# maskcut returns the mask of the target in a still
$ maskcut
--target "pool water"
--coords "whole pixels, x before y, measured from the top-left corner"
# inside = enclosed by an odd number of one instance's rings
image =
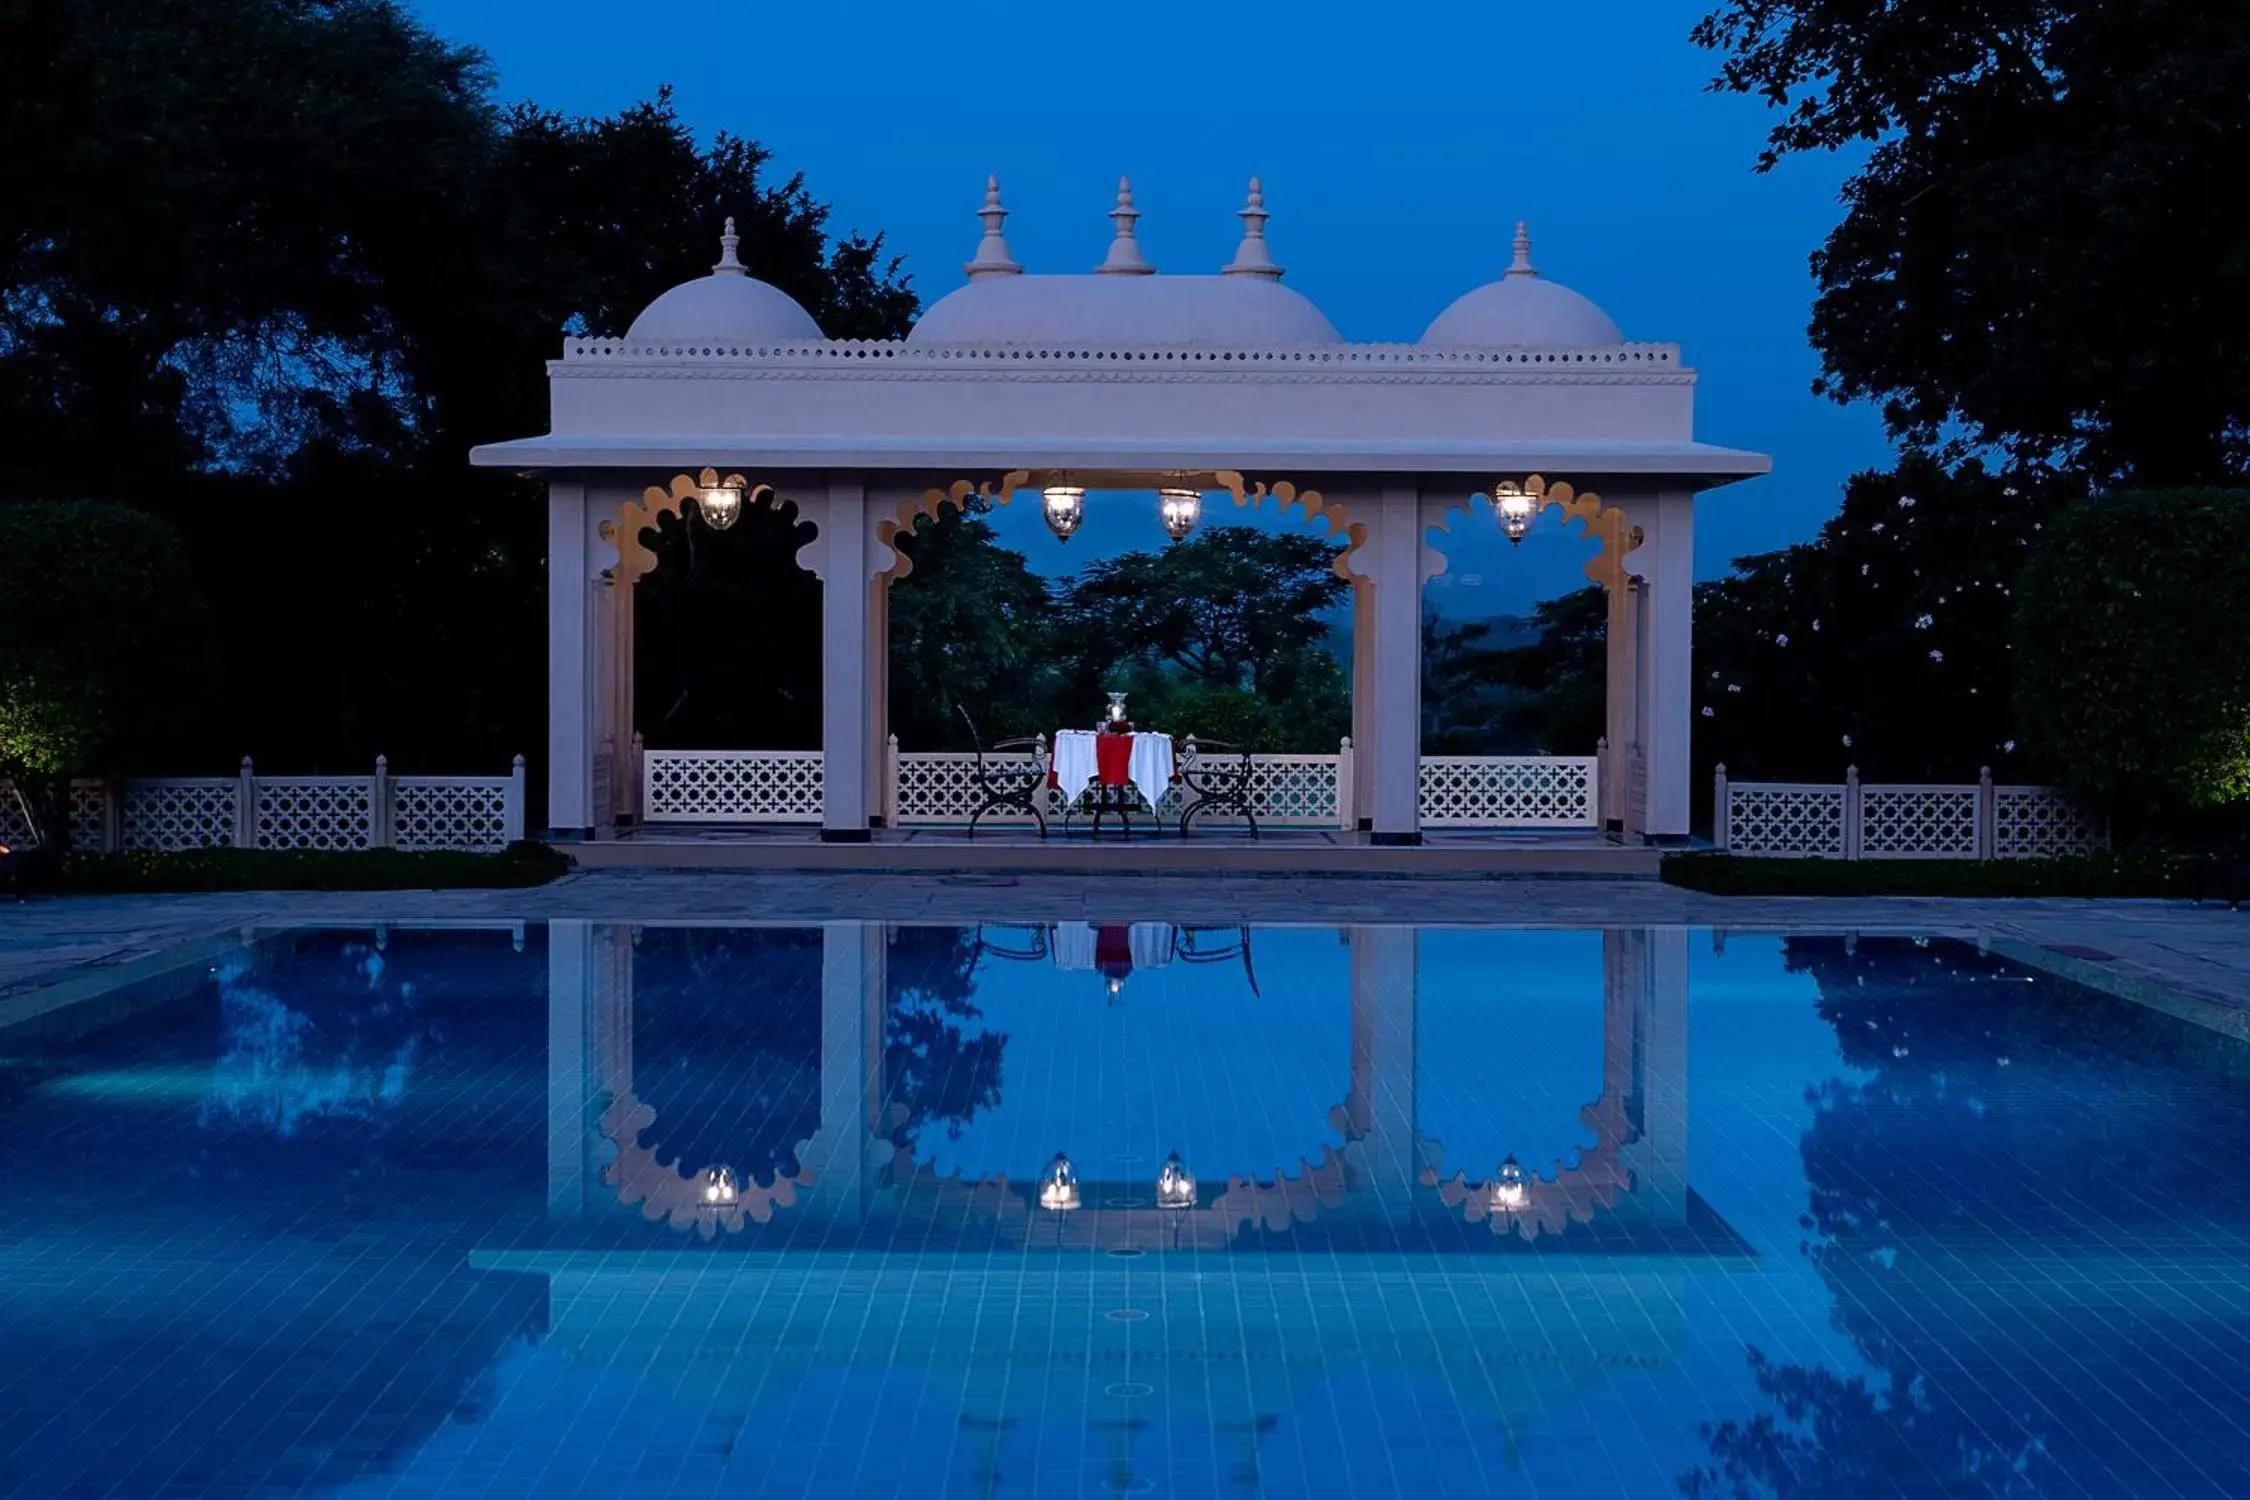
[[[2244,1496],[2250,1471],[2250,1046],[1957,943],[1619,930],[1116,926],[648,927],[564,921],[509,929],[284,930],[0,1032],[0,1496],[1492,1496]],[[1173,1155],[1194,1184],[1160,1204],[1157,1180]]]

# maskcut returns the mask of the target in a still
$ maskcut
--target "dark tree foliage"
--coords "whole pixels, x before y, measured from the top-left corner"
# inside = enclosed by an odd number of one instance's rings
[[[544,364],[567,331],[612,335],[662,289],[708,269],[723,215],[737,217],[749,271],[793,293],[838,337],[903,333],[916,301],[879,241],[829,235],[826,211],[797,179],[773,180],[762,148],[729,135],[701,147],[664,96],[595,120],[494,106],[488,67],[382,0],[21,0],[0,4],[0,53],[16,64],[1,103],[0,235],[0,429],[13,453],[0,498],[57,493],[126,495],[177,524],[214,600],[231,667],[214,764],[251,751],[267,764],[306,770],[365,764],[381,749],[402,769],[494,765],[538,745],[542,700],[544,522],[538,482],[467,467],[471,445],[546,427]],[[766,634],[812,631],[802,591],[740,607]],[[750,548],[732,548],[703,567],[701,589],[761,589]],[[661,596],[646,613],[657,636],[688,634]]]
[[[2250,490],[2122,494],[2090,499],[2063,511],[2026,568],[2015,620],[2018,710],[2038,760],[2078,790],[2127,810],[2174,816],[2250,810],[2250,654],[2243,649],[2250,612],[2250,578],[2241,561],[2250,551]]]
[[[1023,554],[1000,546],[986,518],[991,502],[974,498],[966,512],[947,509],[938,520],[923,519],[899,547],[912,570],[892,583],[890,601],[890,726],[902,745],[920,750],[965,745],[964,705],[986,742],[1053,731],[1056,726],[1046,703],[1054,617],[1047,583],[1031,572]]]
[[[2054,508],[2053,485],[2026,475],[1992,475],[1973,459],[1950,471],[1932,459],[1909,454],[1893,472],[1863,472],[1847,482],[1842,508],[1811,543],[1737,561],[1731,576],[1698,587],[1696,603],[1696,754],[1703,767],[1722,760],[1740,778],[1837,780],[1854,763],[1868,779],[1963,781],[1990,765],[1997,775],[2019,774],[2027,761],[2014,710],[2015,669],[2009,629],[2017,577]]]
[[[1607,591],[1592,585],[1536,604],[1529,620],[1529,638],[1510,645],[1481,645],[1482,636],[1456,644],[1441,637],[1424,691],[1436,700],[1435,723],[1425,729],[1425,753],[1529,754],[1590,755],[1606,731]],[[1466,629],[1489,634],[1489,627],[1473,626]]]
[[[2239,477],[2250,458],[2250,349],[2236,333],[2250,318],[2250,218],[2226,207],[2250,172],[2250,0],[1995,0],[1969,7],[1946,0],[1723,0],[1694,31],[1697,42],[1725,55],[1714,88],[1761,97],[1782,113],[1759,164],[1764,171],[1791,153],[1867,146],[1866,161],[1845,186],[1846,214],[1812,262],[1818,291],[1810,332],[1825,366],[1820,387],[1839,400],[1880,399],[1892,432],[1915,447],[1950,440],[2143,485],[2209,484]]]
[[[158,768],[207,725],[218,689],[221,665],[209,608],[175,535],[160,519],[121,505],[89,501],[31,501],[0,507],[0,776],[22,796],[43,841],[66,839],[69,821],[60,797],[72,776],[114,774],[125,767]]]

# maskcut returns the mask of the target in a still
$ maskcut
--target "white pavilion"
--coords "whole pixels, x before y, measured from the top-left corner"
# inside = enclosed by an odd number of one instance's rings
[[[909,568],[894,539],[942,507],[1033,492],[1060,530],[1094,492],[1161,491],[1175,520],[1191,526],[1206,497],[1276,504],[1344,541],[1337,566],[1353,587],[1353,752],[1343,773],[1354,823],[1377,845],[1421,842],[1421,592],[1446,565],[1430,536],[1465,521],[1520,531],[1545,509],[1579,521],[1600,546],[1586,573],[1609,590],[1607,737],[1599,772],[1600,821],[1631,841],[1680,842],[1689,834],[1693,529],[1697,493],[1769,471],[1768,457],[1694,440],[1694,376],[1676,344],[1631,342],[1595,303],[1538,273],[1520,225],[1505,273],[1441,309],[1416,343],[1352,343],[1284,279],[1265,238],[1266,208],[1254,179],[1235,258],[1215,274],[1159,274],[1142,252],[1129,184],[1120,181],[1108,254],[1089,274],[1028,274],[1009,251],[997,182],[989,183],[965,284],[933,303],[901,341],[832,341],[790,296],[745,274],[730,220],[712,273],[664,292],[617,338],[570,338],[550,366],[551,432],[474,449],[473,464],[543,473],[549,492],[549,829],[558,840],[598,837],[640,809],[633,737],[633,585],[657,563],[644,537],[666,515],[724,527],[748,504],[787,505],[814,530],[798,559],[822,581],[823,742],[808,776],[824,841],[864,842],[884,820],[889,586]]]

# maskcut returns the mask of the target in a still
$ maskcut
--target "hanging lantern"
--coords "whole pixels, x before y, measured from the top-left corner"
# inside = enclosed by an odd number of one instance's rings
[[[714,470],[705,469],[700,477],[702,488],[698,497],[698,508],[705,522],[715,531],[724,531],[732,527],[739,518],[743,507],[745,484],[740,475],[729,475],[722,482]]]
[[[1160,517],[1165,530],[1173,542],[1181,541],[1195,528],[1200,518],[1202,496],[1199,490],[1180,488],[1160,489]]]
[[[699,1178],[699,1195],[701,1206],[707,1211],[722,1212],[735,1208],[739,1202],[739,1183],[732,1169],[723,1164],[705,1168]]]
[[[1174,1152],[1168,1155],[1161,1167],[1156,1186],[1157,1203],[1160,1208],[1173,1209],[1189,1209],[1195,1207],[1197,1195],[1196,1181],[1178,1154]]]
[[[1043,512],[1046,523],[1057,539],[1066,542],[1078,528],[1083,518],[1085,492],[1083,488],[1071,487],[1057,487],[1043,490]]]
[[[1079,1189],[1074,1169],[1065,1154],[1058,1151],[1042,1175],[1039,1191],[1040,1208],[1055,1212],[1064,1212],[1078,1209],[1080,1205]]]
[[[1493,492],[1494,506],[1504,532],[1512,544],[1519,544],[1529,529],[1538,508],[1537,499],[1529,494],[1520,482],[1510,479],[1501,479],[1495,482]]]
[[[1490,1207],[1493,1212],[1512,1214],[1521,1211],[1528,1206],[1529,1190],[1529,1179],[1514,1155],[1510,1154],[1496,1171],[1489,1190]]]

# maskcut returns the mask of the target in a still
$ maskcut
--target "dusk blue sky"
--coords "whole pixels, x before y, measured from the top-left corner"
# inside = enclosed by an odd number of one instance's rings
[[[1841,212],[1835,194],[1850,163],[1826,158],[1793,162],[1762,178],[1751,167],[1770,119],[1756,102],[1704,92],[1715,61],[1686,40],[1707,0],[1492,0],[1376,8],[1312,0],[1285,7],[1146,0],[1133,5],[692,3],[688,0],[424,0],[420,12],[439,33],[488,52],[505,95],[576,113],[609,112],[672,84],[682,116],[704,135],[724,129],[759,140],[835,209],[835,228],[885,232],[927,303],[961,283],[987,172],[1001,176],[1014,255],[1032,271],[1089,271],[1105,253],[1116,176],[1133,176],[1143,243],[1160,271],[1213,271],[1232,257],[1247,177],[1263,177],[1276,259],[1351,340],[1412,340],[1452,298],[1505,270],[1514,221],[1529,220],[1542,273],[1592,297],[1635,339],[1678,341],[1699,375],[1698,437],[1773,454],[1773,476],[1713,493],[1698,508],[1698,575],[1723,574],[1731,557],[1807,538],[1834,509],[1844,477],[1889,459],[1876,414],[1811,396],[1817,362],[1804,337],[1811,288],[1806,259]],[[1560,537],[1552,519],[1512,556],[1483,523],[1450,550],[1459,613],[1511,610],[1576,585],[1584,543]],[[1158,542],[1152,500],[1092,496],[1086,526],[1066,552],[1022,505],[996,518],[1007,539],[1050,573],[1106,551]]]

